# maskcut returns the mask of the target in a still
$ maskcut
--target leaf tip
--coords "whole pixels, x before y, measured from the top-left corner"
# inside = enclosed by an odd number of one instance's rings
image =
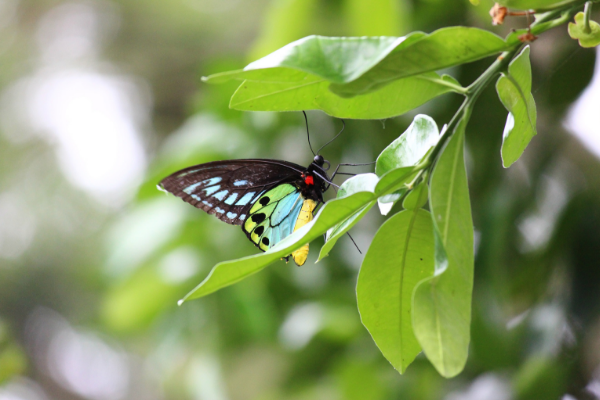
[[[185,300],[184,299],[180,299],[177,303],[178,306],[181,306],[183,304]]]

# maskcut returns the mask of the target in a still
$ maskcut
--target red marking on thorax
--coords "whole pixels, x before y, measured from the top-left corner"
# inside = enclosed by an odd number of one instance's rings
[[[308,174],[305,178],[305,184],[310,185],[314,185],[314,180],[313,176],[309,175]]]

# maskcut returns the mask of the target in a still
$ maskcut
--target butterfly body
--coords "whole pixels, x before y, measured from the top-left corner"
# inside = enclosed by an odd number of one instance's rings
[[[227,223],[240,226],[248,238],[262,251],[267,250],[311,220],[316,207],[323,202],[323,194],[329,186],[330,180],[323,166],[327,162],[318,154],[307,168],[283,160],[256,159],[216,161],[185,168],[163,179],[159,184],[162,188]],[[308,244],[291,255],[300,266],[305,262],[308,251]]]

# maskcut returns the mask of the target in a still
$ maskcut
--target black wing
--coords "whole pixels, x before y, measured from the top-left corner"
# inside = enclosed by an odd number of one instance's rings
[[[280,160],[260,159],[244,159],[242,160],[230,160],[211,162],[190,167],[179,171],[163,179],[159,185],[165,190],[181,198],[185,201],[215,216],[225,222],[235,225],[242,225],[249,213],[250,208],[263,193],[282,183],[294,183],[302,181],[301,174],[307,169],[296,164]]]

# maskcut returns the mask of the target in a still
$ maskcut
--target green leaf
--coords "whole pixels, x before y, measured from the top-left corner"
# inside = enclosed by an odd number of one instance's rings
[[[500,0],[497,2],[504,6],[513,9],[526,10],[533,9],[535,10],[540,9],[548,9],[572,2],[572,0]]]
[[[361,266],[357,284],[357,300],[362,322],[368,330],[382,353],[399,372],[403,373],[419,352],[421,348],[414,335],[411,319],[413,290],[420,281],[432,275],[434,267],[434,239],[432,219],[428,211],[419,209],[402,211],[385,222],[377,232]]]
[[[461,92],[462,88],[458,82],[451,77],[446,75],[442,77],[433,72],[400,80],[386,86],[380,90],[364,95],[348,98],[344,98],[336,95],[329,90],[329,82],[323,78],[306,73],[303,80],[288,82],[262,82],[246,80],[239,87],[230,100],[230,108],[245,111],[288,111],[321,110],[332,116],[339,118],[368,119],[382,119],[400,115],[415,108],[440,95],[455,91]],[[412,94],[407,97],[406,93]]]
[[[470,336],[471,302],[474,263],[473,248],[473,229],[467,179],[464,161],[464,131],[467,119],[463,118],[439,159],[432,175],[429,201],[435,228],[435,276],[421,282],[416,289],[413,298],[413,324],[415,334],[427,357],[442,376],[453,377],[463,370],[467,358]]]
[[[378,89],[392,81],[412,76],[434,71],[478,60],[498,53],[511,47],[503,39],[487,31],[475,28],[459,27],[441,28],[428,35],[424,35],[408,43],[402,43],[392,52],[380,62],[357,79],[347,84],[333,83],[330,88],[334,93],[344,96],[350,96],[367,93]]]
[[[415,116],[410,126],[396,139],[381,152],[376,161],[376,166],[375,170],[377,175],[381,176],[393,169],[404,167],[417,165],[421,160],[439,140],[439,131],[436,122],[430,117],[423,114]]]
[[[338,239],[351,229],[372,207],[376,201],[372,201],[348,218],[328,230],[325,243],[322,247],[317,261],[321,260],[328,255],[331,250],[336,243]],[[376,174],[369,173],[367,174],[360,174],[345,181],[340,187],[337,194],[337,198],[343,198],[360,191],[367,191],[374,192],[376,186],[379,180]]]
[[[496,87],[500,100],[509,112],[503,135],[503,142],[501,152],[504,168],[508,167],[518,160],[531,140],[536,134],[536,122],[537,116],[535,102],[531,93],[531,66],[529,60],[529,45],[510,63],[507,72],[503,73],[497,82]]]
[[[240,79],[267,82],[286,82],[302,80],[305,72],[332,82],[341,83],[349,82],[359,77],[378,63],[397,47],[402,44],[408,44],[421,37],[422,33],[414,33],[406,37],[337,37],[309,36],[291,43],[260,59],[248,65],[242,70],[232,71],[208,76],[204,81],[218,83],[231,79]]]
[[[427,203],[429,193],[427,183],[424,181],[417,186],[407,195],[402,204],[403,208],[410,210],[420,208],[421,208]]]
[[[376,174],[370,173],[363,173],[355,176],[343,182],[339,189],[337,194],[337,198],[347,197],[355,193],[363,191],[374,192],[375,189],[379,180]]]
[[[595,47],[600,45],[600,24],[594,21],[589,20],[589,27],[586,28],[584,21],[585,15],[582,11],[575,15],[575,23],[568,23],[568,31],[571,38],[578,39],[581,47],[588,48]]]
[[[389,172],[379,179],[375,187],[374,193],[366,191],[355,193],[347,197],[332,200],[327,202],[312,222],[299,229],[266,252],[236,260],[219,263],[214,267],[204,281],[184,297],[180,302],[201,297],[207,295],[241,280],[248,276],[260,271],[267,266],[327,232],[328,229],[345,220],[370,203],[376,201],[378,197],[388,194],[398,189],[403,183],[415,170],[411,167],[403,167]]]
[[[393,169],[404,167],[415,166],[419,163],[439,140],[439,131],[437,125],[433,119],[426,115],[419,114],[415,117],[408,129],[383,150],[378,157],[376,163],[376,173],[381,176]],[[401,192],[396,192],[379,199],[379,207],[382,214],[385,215],[390,211],[394,204],[401,196]]]

